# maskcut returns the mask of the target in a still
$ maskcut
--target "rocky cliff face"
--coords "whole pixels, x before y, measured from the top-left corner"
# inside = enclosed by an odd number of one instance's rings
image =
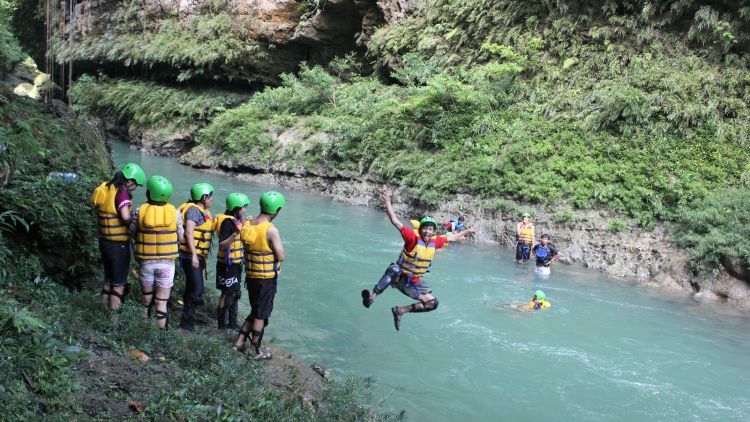
[[[417,4],[416,0],[230,0],[218,3],[208,0],[144,0],[138,9],[131,8],[129,2],[103,2],[85,1],[78,4],[62,39],[73,33],[73,41],[53,42],[52,50],[58,61],[65,62],[72,59],[86,67],[86,63],[98,66],[106,63],[109,69],[133,67],[134,72],[145,66],[164,75],[171,75],[183,80],[199,75],[215,78],[258,80],[265,83],[275,83],[280,73],[295,71],[302,62],[319,65],[352,52],[363,51],[362,43],[381,25],[401,20]],[[178,55],[170,45],[184,49]],[[215,44],[219,36],[225,37]],[[197,51],[187,53],[191,48]]]
[[[26,59],[16,64],[12,70],[0,78],[0,87],[12,90],[14,94],[38,100],[41,98],[43,92],[52,87],[52,83],[48,74],[39,71],[36,64],[31,57],[27,57]]]

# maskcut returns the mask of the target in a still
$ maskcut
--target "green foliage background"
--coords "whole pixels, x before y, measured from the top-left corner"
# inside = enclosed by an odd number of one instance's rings
[[[26,57],[14,35],[4,26],[0,26],[0,76],[1,76],[12,70],[15,65]]]
[[[189,19],[185,19],[173,13],[165,13],[160,5],[130,0],[97,5],[89,18],[98,21],[90,26],[91,30],[77,34],[73,42],[56,36],[49,49],[57,63],[66,63],[71,60],[78,62],[113,63],[135,69],[150,69],[152,74],[173,77],[178,81],[186,81],[198,76],[209,79],[229,79],[252,80],[257,79],[251,65],[260,65],[268,58],[266,46],[261,46],[248,37],[247,26],[234,22],[229,5],[222,1],[201,2],[196,14]]]
[[[82,75],[73,87],[74,109],[80,112],[112,117],[121,122],[127,122],[139,127],[159,127],[165,130],[177,130],[202,127],[213,115],[239,104],[247,99],[247,95],[216,89],[188,89],[157,84],[152,82],[102,76],[95,78],[88,75]]]
[[[649,229],[659,222],[673,222],[695,206],[711,206],[702,200],[710,193],[747,189],[750,178],[748,143],[750,131],[750,2],[648,1],[613,1],[423,0],[415,12],[399,23],[383,26],[365,43],[370,57],[380,69],[375,75],[361,72],[363,65],[351,57],[339,59],[324,67],[302,67],[298,73],[283,76],[281,86],[263,89],[242,105],[214,115],[198,137],[201,144],[222,157],[290,162],[312,173],[398,184],[409,188],[415,197],[428,205],[460,193],[470,193],[506,209],[506,201],[530,203],[563,210],[605,208],[620,214],[609,227],[613,231],[625,230],[633,223]],[[281,146],[272,134],[292,127],[305,138],[293,147]]]
[[[71,286],[81,287],[92,266],[98,266],[99,255],[95,235],[95,221],[91,216],[89,201],[93,186],[110,177],[111,168],[101,136],[94,128],[79,120],[59,102],[46,106],[29,99],[15,97],[12,93],[2,92],[3,99],[0,103],[0,138],[5,150],[0,155],[5,171],[11,173],[8,185],[0,189],[0,213],[3,223],[0,247],[0,275],[3,280],[28,280],[44,274],[58,278]],[[73,184],[47,179],[49,172],[74,172],[81,178]]]

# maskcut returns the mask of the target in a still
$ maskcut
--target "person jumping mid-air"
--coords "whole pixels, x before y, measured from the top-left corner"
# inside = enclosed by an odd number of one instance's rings
[[[419,229],[413,229],[402,224],[394,213],[391,201],[391,192],[388,188],[384,187],[379,191],[385,203],[387,214],[392,224],[399,230],[404,241],[404,246],[396,263],[390,263],[385,273],[374,287],[372,292],[365,290],[361,292],[363,305],[368,308],[383,291],[390,285],[418,302],[405,306],[395,306],[391,309],[396,330],[400,330],[401,315],[412,312],[429,312],[437,309],[439,302],[432,294],[430,286],[422,279],[427,275],[436,251],[444,246],[449,242],[461,239],[468,233],[473,233],[475,229],[471,228],[454,233],[450,236],[436,236],[437,224],[431,217],[426,217],[420,220]]]

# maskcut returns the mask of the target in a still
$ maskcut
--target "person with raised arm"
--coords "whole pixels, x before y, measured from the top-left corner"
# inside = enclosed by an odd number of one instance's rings
[[[448,242],[457,240],[469,233],[474,233],[474,229],[470,228],[454,233],[449,236],[436,235],[437,227],[436,221],[430,217],[425,217],[420,220],[418,230],[403,225],[395,214],[391,200],[392,192],[386,187],[382,187],[379,192],[385,203],[387,215],[393,225],[400,233],[404,241],[404,245],[396,263],[391,263],[377,284],[373,288],[373,292],[363,289],[361,293],[363,304],[366,308],[370,307],[376,299],[389,285],[396,288],[405,295],[417,301],[411,305],[401,306],[395,306],[391,308],[395,329],[400,330],[401,317],[407,313],[429,312],[437,309],[439,302],[437,298],[432,295],[432,289],[423,279],[427,276],[436,251],[445,246]]]

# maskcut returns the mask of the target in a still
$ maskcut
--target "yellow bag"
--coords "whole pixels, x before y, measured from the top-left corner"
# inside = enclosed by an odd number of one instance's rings
[[[250,223],[250,219],[244,222],[242,229],[240,233],[240,240],[244,243],[242,244],[250,245],[254,243],[256,239],[257,235],[254,226]]]

